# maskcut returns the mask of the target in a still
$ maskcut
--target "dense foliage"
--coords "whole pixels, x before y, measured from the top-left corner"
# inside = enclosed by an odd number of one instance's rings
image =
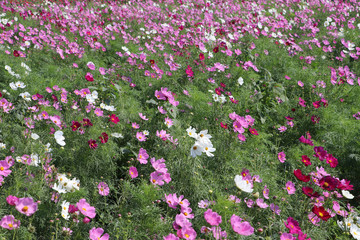
[[[360,111],[359,20],[360,2],[339,0],[275,1],[132,0],[128,1],[0,1],[0,177],[0,239],[211,239],[360,239],[360,218],[358,214],[360,193],[360,166],[359,129]]]

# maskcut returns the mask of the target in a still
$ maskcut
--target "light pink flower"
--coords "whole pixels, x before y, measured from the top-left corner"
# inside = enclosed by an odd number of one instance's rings
[[[221,217],[218,213],[214,212],[210,209],[208,209],[208,210],[204,212],[204,217],[207,222],[212,226],[217,226],[222,222],[222,218]]]
[[[279,154],[278,152],[278,158],[281,163],[284,163],[286,159],[286,156],[284,152],[280,152]]]
[[[295,184],[290,181],[289,180],[286,184],[286,190],[287,190],[289,195],[294,194],[295,194],[296,189],[295,188]]]
[[[26,216],[30,216],[34,214],[37,211],[38,207],[37,203],[33,201],[33,199],[29,197],[25,198],[20,198],[17,203],[15,207],[19,212],[25,214]]]
[[[234,231],[239,234],[241,235],[248,236],[253,234],[254,233],[254,229],[250,224],[250,223],[245,221],[243,222],[242,223],[242,219],[234,214],[231,218],[230,221],[231,221],[231,225]]]
[[[86,202],[86,199],[80,199],[78,203],[76,205],[80,212],[84,215],[90,218],[94,218],[96,216],[95,207],[90,206],[90,204]]]
[[[12,215],[7,215],[3,217],[0,221],[0,225],[1,227],[6,229],[11,230],[19,228],[20,224],[20,220],[16,221],[15,217]]]
[[[92,240],[108,240],[109,238],[109,234],[107,233],[106,232],[103,236],[104,230],[101,228],[94,228],[96,227],[92,228],[89,232],[89,238]]]

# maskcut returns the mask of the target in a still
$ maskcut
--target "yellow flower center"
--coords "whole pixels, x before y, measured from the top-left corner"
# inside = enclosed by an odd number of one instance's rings
[[[62,208],[65,210],[68,208],[64,207]]]
[[[4,169],[4,167],[1,166],[0,169],[2,172]]]
[[[200,137],[203,137],[205,135],[201,134],[200,133]]]
[[[8,225],[11,229],[13,226],[13,224],[9,223]]]
[[[183,214],[186,216],[189,214],[186,212]]]
[[[28,206],[24,206],[22,209],[23,212],[27,212],[28,208]]]
[[[140,153],[139,158],[142,158],[142,155]]]
[[[326,181],[324,184],[325,187],[328,187],[329,185]]]
[[[191,237],[187,234],[185,234],[185,237],[187,238]]]
[[[157,181],[154,179],[151,181],[154,183]]]
[[[323,217],[324,215],[321,211],[319,214],[320,217]]]
[[[87,211],[86,208],[82,208],[83,211]]]
[[[287,187],[288,190],[290,190],[290,187]]]

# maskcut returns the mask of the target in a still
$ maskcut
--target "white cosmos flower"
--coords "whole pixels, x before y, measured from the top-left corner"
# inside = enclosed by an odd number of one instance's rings
[[[6,144],[2,143],[0,143],[0,150],[2,150],[6,149]]]
[[[112,133],[111,136],[117,138],[124,138],[122,134],[118,133]]]
[[[353,199],[354,197],[350,192],[346,190],[342,190],[342,194],[345,198],[349,199]]]
[[[212,138],[212,137],[209,133],[208,135],[208,130],[204,130],[200,131],[196,138],[198,141],[206,145],[207,144],[211,144],[211,142],[210,138]]]
[[[65,146],[66,143],[64,142],[65,138],[64,136],[63,138],[63,132],[59,130],[55,132],[54,135],[56,141],[59,145],[64,146]]]
[[[40,160],[39,161],[39,156],[36,154],[31,154],[31,161],[30,165],[33,166],[37,166],[35,167],[39,166]]]
[[[191,152],[190,152],[192,157],[200,156],[202,153],[204,148],[203,147],[199,142],[196,142],[191,148]]]
[[[238,175],[236,175],[234,180],[236,185],[240,190],[248,193],[252,193],[253,192],[253,188],[252,183],[248,180],[244,180],[243,181],[242,176]]]
[[[65,188],[60,184],[55,183],[53,187],[51,188],[54,190],[58,192],[59,193],[66,193],[67,192]]]
[[[65,200],[64,200],[61,205],[62,211],[61,210],[61,215],[64,219],[69,220],[70,216],[68,211],[69,209],[70,202],[68,202]]]
[[[19,81],[18,81],[14,84],[18,87],[16,88],[25,88],[26,86],[23,82]]]
[[[148,130],[144,130],[143,133],[144,135],[148,136],[149,135],[149,131]]]
[[[203,152],[205,152],[208,157],[212,157],[215,155],[211,153],[214,152],[216,150],[211,143],[210,141],[210,144],[204,145],[203,148]]]
[[[18,88],[14,82],[13,82],[9,84],[10,88],[14,90],[17,90]]]
[[[191,127],[191,126],[187,129],[186,129],[188,136],[192,137],[193,138],[197,139],[197,136],[196,129]]]
[[[226,99],[224,95],[222,93],[221,96],[220,95],[219,100],[221,104],[226,102]]]
[[[239,77],[238,81],[239,85],[243,85],[244,81],[242,77]]]
[[[31,133],[31,138],[35,140],[39,139],[39,135],[35,133]]]
[[[350,228],[350,232],[353,237],[358,240],[360,240],[360,228],[355,224],[353,224]]]
[[[26,101],[31,101],[31,97],[30,93],[26,92],[22,93],[20,93],[19,96],[20,96]]]

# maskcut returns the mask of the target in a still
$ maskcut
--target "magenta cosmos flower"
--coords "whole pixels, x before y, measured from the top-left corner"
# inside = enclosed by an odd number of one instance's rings
[[[208,210],[204,212],[204,217],[207,222],[212,226],[217,226],[222,222],[222,218],[221,217],[218,213],[214,212],[210,209],[208,209]]]
[[[17,229],[20,225],[20,220],[16,221],[15,217],[12,215],[7,215],[3,217],[0,222],[0,226],[3,228],[10,230]]]
[[[147,164],[148,161],[147,160],[149,157],[149,155],[148,155],[146,150],[142,148],[140,148],[139,153],[137,157],[137,159],[140,163],[141,164]]]
[[[108,240],[109,238],[109,234],[107,233],[106,232],[103,236],[104,230],[101,228],[94,228],[96,227],[92,228],[89,232],[89,238],[92,240]]]
[[[100,182],[97,187],[98,187],[99,193],[100,195],[105,196],[109,195],[109,189],[108,185],[104,182]]]
[[[9,195],[6,199],[6,200],[9,205],[16,206],[17,202],[18,203],[19,200],[20,199],[15,196]]]
[[[278,160],[282,163],[284,163],[286,159],[286,156],[284,152],[279,152],[278,155]]]
[[[30,216],[36,212],[38,207],[37,203],[32,200],[34,199],[27,197],[29,198],[20,198],[17,203],[15,207],[19,212],[25,214],[26,216]]]
[[[80,212],[84,215],[90,218],[94,218],[96,215],[95,211],[95,207],[90,206],[90,204],[86,202],[86,199],[80,199],[78,203],[76,205]]]
[[[138,177],[138,173],[137,168],[132,166],[132,167],[129,168],[129,174],[132,179]]]

